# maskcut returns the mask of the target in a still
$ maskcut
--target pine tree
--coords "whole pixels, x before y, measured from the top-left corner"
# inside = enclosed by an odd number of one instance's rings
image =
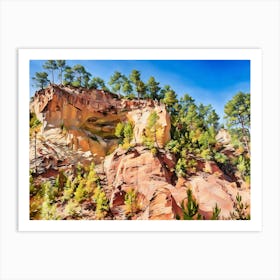
[[[236,128],[241,127],[241,129],[243,137],[242,136],[247,151],[250,155],[249,143],[250,129],[250,94],[246,94],[242,92],[238,92],[225,106],[224,110],[225,114],[225,119],[227,120],[227,124],[229,128]]]
[[[64,79],[63,84],[66,85],[72,84],[73,80],[74,82],[75,75],[74,77],[74,72],[72,68],[68,66],[66,66],[64,70],[65,74],[64,72]]]
[[[166,106],[170,108],[171,107],[175,105],[175,103],[177,103],[178,102],[175,91],[170,88],[170,86],[166,85],[168,86],[165,86],[163,91],[162,91],[164,94],[163,102]]]
[[[124,76],[123,88],[123,92],[126,94],[127,98],[131,99],[135,98],[134,94],[132,94],[133,90],[133,88],[131,84],[131,81],[129,80],[125,77]]]
[[[73,86],[80,87],[86,87],[86,89],[89,85],[89,81],[91,76],[91,73],[87,72],[83,65],[77,64],[78,65],[74,65],[72,69],[73,70],[73,74],[76,79],[72,83]]]
[[[119,97],[121,96],[121,90],[123,83],[122,74],[120,72],[116,71],[115,71],[113,75],[110,78],[109,84],[112,88],[112,91],[116,93],[118,93]]]
[[[51,73],[52,77],[52,82],[54,85],[54,71],[58,69],[58,68],[57,64],[55,60],[50,60],[46,61],[43,65],[43,68],[47,70]]]
[[[32,77],[32,79],[35,83],[35,86],[38,88],[42,89],[46,86],[47,86],[49,82],[48,78],[48,74],[45,72],[36,72],[35,75],[35,77]]]
[[[141,80],[141,75],[140,71],[136,70],[132,70],[132,71],[129,77],[130,79],[130,80],[134,86],[137,93],[138,100],[141,98],[139,97],[144,97],[144,96],[146,92],[146,87],[145,83]]]
[[[62,85],[63,73],[65,71],[66,65],[66,61],[64,60],[58,60],[56,61],[57,67],[59,70],[59,74],[60,82]]]
[[[110,90],[106,87],[105,82],[104,80],[99,77],[93,77],[89,84],[89,88],[92,89],[90,88],[95,89],[100,89],[104,91],[108,91]]]
[[[155,78],[152,76],[151,76],[148,81],[146,85],[147,91],[149,93],[149,97],[152,99],[156,99],[159,100],[159,96],[158,94],[161,88],[159,86],[160,83],[158,82],[156,82]]]

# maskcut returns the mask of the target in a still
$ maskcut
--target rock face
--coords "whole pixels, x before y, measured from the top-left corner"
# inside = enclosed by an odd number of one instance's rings
[[[159,122],[163,132],[157,140],[159,147],[163,147],[170,139],[170,118],[164,107],[151,100],[131,100],[119,99],[117,95],[99,90],[80,89],[55,85],[52,85],[45,89],[35,93],[34,99],[30,106],[31,111],[35,113],[37,117],[43,124],[43,132],[53,128],[59,128],[66,129],[68,134],[68,145],[75,150],[90,151],[95,161],[99,162],[117,146],[117,140],[114,134],[116,125],[129,119],[134,125],[134,143],[141,143],[146,121],[152,111],[156,111],[159,117]]]
[[[220,144],[226,145],[230,143],[231,139],[231,137],[229,133],[226,129],[220,129],[217,135],[216,134],[216,138],[217,142],[222,143]]]
[[[121,149],[117,149],[114,153],[106,157],[104,164],[104,170],[108,181],[107,192],[110,202],[110,206],[115,215],[118,216],[125,206],[125,193],[131,188],[141,195],[141,199],[142,207],[134,218],[141,219],[174,219],[177,217],[183,218],[181,204],[187,197],[187,189],[191,189],[194,197],[199,205],[199,213],[206,219],[211,219],[213,214],[213,210],[217,204],[221,210],[220,219],[230,219],[230,214],[235,211],[234,206],[237,194],[241,195],[244,203],[250,204],[250,194],[247,189],[237,188],[236,183],[227,181],[224,174],[214,162],[206,162],[197,173],[185,179],[181,178],[178,179],[176,185],[172,185],[172,172],[170,172],[174,167],[175,161],[171,154],[160,153],[156,156],[152,155],[149,150],[142,147],[136,147],[129,151],[125,151]]]
[[[45,178],[51,177],[55,177],[60,171],[64,170],[66,171],[71,169],[79,163],[87,165],[94,159],[90,151],[84,152],[80,151],[76,151],[69,148],[67,141],[67,135],[59,128],[54,128],[46,131],[42,134],[37,134],[35,140],[35,137],[30,139],[29,149],[30,167],[31,170],[36,170],[37,175],[41,176]],[[36,146],[36,155],[35,152],[35,144]]]
[[[232,212],[234,212],[234,202],[235,204],[237,194],[241,195],[242,199],[245,204],[250,204],[250,191],[243,189],[238,189],[235,183],[231,183],[212,174],[204,174],[204,176],[194,176],[191,178],[180,183],[181,184],[180,188],[184,187],[191,189],[193,194],[199,205],[199,213],[207,219],[212,219],[213,210],[216,204],[221,209],[220,218],[223,219],[229,219]]]
[[[135,126],[134,133],[134,142],[137,143],[142,143],[142,137],[144,133],[151,111],[151,107],[147,107],[145,108],[132,111],[127,114],[128,119],[133,122]],[[163,148],[166,143],[170,140],[170,129],[171,127],[169,114],[167,112],[164,106],[163,105],[161,106],[154,106],[154,110],[157,114],[159,117],[158,123],[159,121],[162,130],[160,134],[161,134],[161,136],[157,141],[158,147]]]
[[[171,192],[175,189],[171,182],[172,181],[170,169],[174,168],[174,158],[168,154],[160,154],[155,156],[147,149],[141,146],[133,148],[129,153],[119,148],[112,154],[106,157],[104,164],[104,170],[107,178],[108,184],[110,203],[111,209],[117,213],[120,205],[125,205],[123,193],[126,193],[128,189],[133,189],[142,196],[142,203],[141,212],[137,219],[170,219],[175,217],[178,210],[174,199]]]

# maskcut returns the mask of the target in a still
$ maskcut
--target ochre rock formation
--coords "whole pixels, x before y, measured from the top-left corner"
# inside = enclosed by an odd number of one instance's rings
[[[155,156],[147,149],[143,147],[135,147],[130,151],[126,151],[119,148],[112,154],[106,157],[104,164],[104,170],[108,181],[107,192],[110,199],[110,207],[116,215],[124,205],[125,194],[127,190],[132,188],[138,193],[142,194],[142,211],[138,214],[137,219],[175,219],[177,215],[182,219],[182,211],[181,207],[182,201],[187,198],[187,189],[191,189],[194,197],[199,205],[199,213],[206,219],[211,219],[216,203],[221,210],[220,219],[229,219],[231,214],[234,210],[234,205],[237,194],[241,195],[244,203],[250,204],[250,193],[245,188],[237,188],[236,183],[226,180],[226,176],[214,162],[205,162],[203,167],[201,164],[201,170],[186,179],[182,178],[178,179],[176,185],[173,185],[172,172],[170,172],[174,167],[175,160],[171,154],[161,153]]]
[[[151,108],[156,112],[159,117],[158,121],[160,125],[160,129],[162,129],[161,137],[157,139],[156,139],[158,146],[158,147],[163,148],[166,143],[170,140],[170,130],[171,126],[170,122],[170,118],[168,113],[163,105],[159,106],[158,107],[157,105],[152,107],[151,106],[141,109],[134,110],[130,112],[128,112],[127,116],[130,121],[134,124],[134,140],[132,140],[136,143],[142,143],[143,141],[142,137],[146,128],[151,111]]]
[[[143,219],[147,218],[152,219],[168,219],[175,218],[178,208],[171,192],[175,187],[171,184],[172,179],[170,169],[171,169],[170,162],[173,162],[173,168],[174,166],[174,162],[171,154],[164,154],[155,156],[146,148],[140,146],[134,148],[128,152],[119,148],[112,154],[106,157],[104,164],[104,169],[107,179],[108,184],[107,188],[112,191],[108,191],[110,198],[110,206],[113,211],[117,212],[117,210],[120,205],[124,205],[124,194],[131,188],[143,196],[142,203],[142,212],[137,219]]]
[[[159,117],[158,122],[163,131],[157,141],[158,147],[163,147],[170,139],[170,118],[165,107],[152,100],[133,100],[119,99],[117,95],[99,90],[91,89],[78,89],[73,87],[67,86],[50,85],[50,86],[35,93],[34,99],[30,106],[31,111],[35,113],[38,119],[43,123],[42,130],[45,131],[49,129],[56,128],[66,129],[69,135],[68,142],[70,147],[77,150],[87,151],[91,151],[96,162],[101,162],[105,156],[117,147],[117,140],[114,134],[116,125],[120,122],[128,120],[132,122],[134,127],[133,143],[142,143],[142,138],[147,119],[152,111],[156,111]]]

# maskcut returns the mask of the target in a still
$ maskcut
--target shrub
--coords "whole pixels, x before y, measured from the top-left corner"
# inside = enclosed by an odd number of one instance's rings
[[[75,200],[71,199],[67,204],[64,210],[65,215],[75,219],[81,216],[81,207]]]
[[[134,189],[130,189],[126,192],[125,197],[125,209],[126,215],[128,218],[132,216],[139,210],[139,206],[137,200],[137,194],[135,190]]]
[[[64,201],[68,201],[70,199],[74,196],[75,184],[73,181],[72,183],[68,177],[64,188],[62,200]]]
[[[109,202],[107,198],[105,193],[99,185],[95,190],[94,193],[93,199],[96,205],[95,213],[97,219],[103,219],[106,215],[109,209]]]
[[[202,219],[201,215],[198,213],[199,205],[196,201],[197,200],[193,197],[192,192],[189,188],[187,191],[187,198],[183,200],[181,204],[181,206],[183,213],[183,219],[186,220],[198,220]],[[187,204],[185,201],[187,199]]]
[[[124,141],[130,143],[132,141],[133,137],[133,126],[131,122],[127,122],[124,127],[123,133],[124,135]]]
[[[236,197],[236,201],[234,203],[234,211],[231,213],[230,214],[231,218],[235,220],[250,220],[250,214],[247,213],[247,210],[249,206],[248,204],[244,204],[242,201],[242,197],[238,193]]]
[[[84,186],[84,181],[80,181],[80,182],[75,192],[74,196],[76,201],[79,203],[85,199],[86,197],[86,192]]]
[[[227,156],[221,153],[217,152],[216,152],[214,156],[215,161],[219,163],[223,164],[228,160]]]
[[[35,129],[37,128],[42,124],[37,118],[36,114],[34,113],[30,113],[30,121],[29,126],[30,124],[30,129],[33,128],[31,129]]]
[[[40,189],[41,191],[41,186],[36,186],[34,182],[33,173],[30,169],[29,182],[29,186],[30,196],[32,197],[38,195],[36,194],[41,194]]]
[[[215,206],[213,209],[212,216],[211,220],[219,220],[219,216],[221,211],[221,208],[218,207],[217,202]]]
[[[118,123],[115,129],[115,136],[119,138],[120,138],[121,143],[124,137],[124,123],[120,122],[122,123]]]
[[[126,122],[128,123],[118,123],[115,130],[115,137],[116,135],[119,139],[119,144],[122,144],[122,146],[124,149],[128,149],[130,146],[130,142],[132,141],[133,137],[133,124],[130,122]]]
[[[51,204],[54,203],[57,197],[58,191],[58,189],[55,185],[53,186],[50,181],[45,181],[47,182],[42,183],[41,187],[42,189],[44,199],[46,197],[48,197],[48,199]]]
[[[40,219],[41,212],[42,206],[42,202],[43,200],[38,194],[36,195],[30,199],[30,218],[31,220]]]
[[[196,166],[197,168],[197,161],[194,159],[188,159],[187,162],[187,173],[189,174],[193,174],[197,171]]]
[[[187,166],[186,159],[184,158],[180,158],[177,162],[176,166],[175,167],[175,171],[177,176],[180,177],[185,177],[186,175]]]
[[[246,180],[247,179],[245,178],[250,176],[250,158],[248,158],[242,155],[241,155],[238,157],[237,168],[241,174],[242,178]]]
[[[153,147],[158,147],[157,140],[159,138],[161,138],[164,132],[164,128],[158,123],[159,118],[158,114],[154,111],[152,111],[149,116],[148,118],[146,127],[144,133],[142,137],[143,144],[150,149],[155,148]],[[155,150],[152,152],[155,153]]]
[[[208,149],[204,149],[200,154],[203,159],[207,160],[211,160],[211,151]]]
[[[85,192],[86,190],[87,194],[91,194],[96,186],[96,185],[99,181],[100,180],[96,173],[95,168],[94,170],[95,166],[94,162],[92,162],[89,169],[89,173],[87,175],[85,179]]]
[[[55,220],[60,219],[60,217],[57,213],[57,209],[54,199],[55,201],[55,196],[51,185],[50,182],[46,182],[44,186],[45,188],[45,192],[44,194],[43,201],[41,209],[41,219],[46,220]]]

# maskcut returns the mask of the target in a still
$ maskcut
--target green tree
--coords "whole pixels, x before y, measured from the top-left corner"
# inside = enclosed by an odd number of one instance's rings
[[[52,82],[54,85],[54,71],[58,69],[58,68],[57,64],[55,60],[50,60],[46,61],[43,65],[43,68],[47,70],[51,73],[52,77]]]
[[[146,86],[144,82],[143,81],[139,81],[137,84],[136,90],[139,98],[140,95],[142,98],[145,97],[146,93]]]
[[[148,81],[146,85],[147,92],[149,93],[149,96],[151,99],[155,99],[159,100],[159,96],[158,94],[161,88],[159,86],[160,83],[156,81],[154,77],[152,76],[151,76]]]
[[[242,92],[238,92],[230,101],[228,101],[224,108],[225,118],[227,120],[227,124],[229,128],[236,128],[241,127],[241,129],[243,137],[242,137],[247,151],[250,155],[249,143],[250,129],[250,93],[246,94]]]
[[[131,122],[127,122],[124,127],[123,131],[124,137],[124,142],[127,142],[128,144],[132,141],[133,137],[133,126]]]
[[[135,98],[134,94],[132,94],[133,90],[133,88],[131,84],[131,82],[128,78],[127,80],[127,77],[123,76],[123,86],[122,88],[125,95],[126,93],[127,98],[133,99],[134,98]]]
[[[219,117],[215,110],[213,108],[213,111],[212,109],[207,117],[207,124],[210,126],[214,127],[214,128],[217,132],[219,125]]]
[[[74,72],[72,68],[68,66],[66,66],[64,70],[64,79],[63,84],[68,85],[73,83],[75,76],[74,77]]]
[[[87,87],[89,86],[89,82],[91,75],[90,73],[86,71],[86,70],[83,65],[77,64],[75,65],[74,65],[72,69],[73,71],[74,76],[76,79],[76,80],[72,82],[72,86],[73,85],[77,87]]]
[[[48,73],[44,72],[36,72],[35,75],[35,77],[32,77],[32,79],[35,83],[36,88],[38,88],[42,89],[46,86],[47,86],[49,82],[48,77]]]
[[[215,131],[216,130],[218,129],[219,121],[219,117],[215,111],[210,104],[206,106],[202,104],[201,103],[198,107],[198,113],[199,117],[202,121],[201,125],[205,127],[205,128],[214,127]]]
[[[137,93],[138,100],[145,95],[146,91],[146,87],[144,82],[141,79],[141,75],[140,71],[133,69],[129,77],[130,80],[134,86]]]
[[[151,138],[155,145],[157,145],[157,134],[156,134],[158,127],[158,123],[159,117],[156,111],[152,111],[149,116],[147,121],[146,134],[148,134],[147,136]]]
[[[83,79],[82,86],[86,88],[89,88],[89,80],[90,82],[91,73],[90,73],[86,71],[85,72],[84,74],[83,72]]]
[[[162,93],[164,93],[163,103],[168,107],[169,107],[169,108],[173,106],[178,102],[175,91],[170,88],[170,86],[166,85],[163,90]]]
[[[101,89],[105,91],[109,91],[105,84],[105,81],[99,77],[93,77],[89,84],[89,88],[96,89]]]
[[[62,84],[63,74],[65,70],[66,66],[66,61],[64,60],[57,60],[56,62],[58,70],[59,70],[59,76],[61,85]]]
[[[128,122],[124,123],[118,123],[115,130],[115,136],[116,136],[120,139],[119,143],[123,145],[123,148],[129,148],[131,142],[133,138],[133,125],[131,122]]]
[[[122,74],[120,72],[116,71],[115,71],[113,75],[111,76],[108,84],[112,87],[112,91],[116,93],[118,93],[119,97],[121,96],[121,90],[123,83]]]

